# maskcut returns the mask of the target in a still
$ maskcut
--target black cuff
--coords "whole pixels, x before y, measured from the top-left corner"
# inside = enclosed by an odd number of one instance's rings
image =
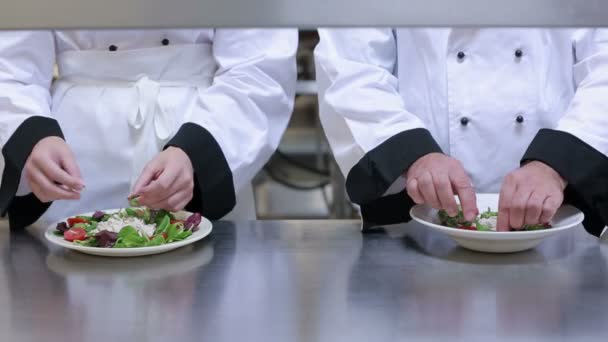
[[[599,236],[608,222],[608,157],[573,135],[562,131],[547,129],[541,129],[522,158],[522,163],[532,160],[536,160],[545,163],[559,173],[569,183],[564,193],[565,202],[578,208],[585,213],[584,227],[591,234]]]
[[[382,226],[407,222],[411,219],[409,212],[411,208],[415,205],[414,201],[409,197],[405,190],[403,192],[382,197],[374,201],[361,205],[362,229],[364,232],[373,228]]]
[[[390,138],[366,154],[349,172],[346,179],[346,189],[351,201],[358,204],[365,204],[375,200],[382,196],[396,179],[402,175],[416,160],[427,154],[442,151],[427,129],[418,128],[399,133]]]
[[[9,217],[9,222],[11,229],[21,228],[29,225],[33,223],[47,210],[51,203],[41,203],[33,194],[23,197],[15,197],[19,184],[23,168],[35,145],[44,138],[52,136],[63,138],[63,134],[57,121],[46,117],[34,116],[25,120],[17,129],[7,141],[2,150],[5,162],[5,166],[2,178],[2,183],[0,187],[0,212],[4,217],[8,211]]]
[[[214,137],[205,128],[193,123],[185,123],[168,143],[166,147],[177,147],[183,150],[189,157],[192,163],[194,170],[195,187],[192,201],[186,206],[186,210],[200,213],[209,219],[216,220],[221,218],[230,212],[234,207],[236,203],[232,173],[223,152]]]

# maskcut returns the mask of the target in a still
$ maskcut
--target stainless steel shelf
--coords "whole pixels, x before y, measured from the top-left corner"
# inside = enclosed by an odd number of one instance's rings
[[[330,153],[326,144],[322,144],[319,147],[319,139],[322,138],[317,130],[313,128],[295,128],[291,127],[285,132],[281,140],[280,146],[280,150],[285,153],[292,155],[313,155],[319,153],[325,154]]]
[[[17,1],[4,1],[0,3],[0,29],[73,28],[125,28],[180,27],[289,27],[312,28],[320,26],[540,26],[608,26],[608,1],[602,0],[575,1],[571,0],[437,0],[377,0],[373,1],[355,0],[220,0],[104,0],[56,0],[52,1],[21,0]]]
[[[297,81],[296,88],[296,94],[299,95],[317,95],[318,91],[318,87],[316,81],[311,81],[307,80],[309,81]]]

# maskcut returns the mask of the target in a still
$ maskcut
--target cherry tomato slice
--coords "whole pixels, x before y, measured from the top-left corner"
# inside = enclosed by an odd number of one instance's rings
[[[72,228],[64,232],[64,239],[71,242],[81,240],[85,240],[87,236],[87,233],[85,229],[81,228]]]
[[[75,224],[82,223],[88,223],[87,219],[76,217],[73,218],[68,218],[67,222],[69,227],[73,227]]]
[[[473,231],[477,230],[476,227],[472,226],[460,226],[459,229],[469,230],[473,230]]]

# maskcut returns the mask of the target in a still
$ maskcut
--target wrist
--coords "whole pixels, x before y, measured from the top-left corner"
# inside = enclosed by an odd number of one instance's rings
[[[534,167],[538,167],[544,170],[551,175],[551,177],[555,179],[560,185],[562,192],[567,187],[568,183],[557,171],[550,166],[540,161],[533,160],[525,163],[524,166],[530,165],[530,166]]]
[[[172,156],[171,158],[175,160],[177,157],[178,161],[182,161],[184,165],[188,167],[188,169],[192,171],[192,173],[194,172],[192,162],[190,158],[186,152],[181,148],[176,146],[170,146],[166,148],[165,152]]]
[[[412,163],[409,168],[405,170],[402,174],[402,177],[407,179],[409,174],[410,170],[412,170],[421,163],[428,159],[433,158],[438,158],[446,156],[444,153],[440,152],[431,152],[421,156]]]
[[[54,136],[49,136],[41,139],[34,145],[34,149],[38,146],[43,144],[52,143],[65,143],[65,141],[62,137]]]

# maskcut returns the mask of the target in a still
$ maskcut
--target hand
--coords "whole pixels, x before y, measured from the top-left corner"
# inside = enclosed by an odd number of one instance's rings
[[[525,224],[536,224],[549,222],[563,202],[563,192],[567,184],[565,180],[554,170],[543,162],[533,161],[512,172],[506,176],[500,193],[497,231],[507,231],[511,228],[519,229]]]
[[[41,201],[46,203],[57,200],[75,200],[81,198],[79,193],[84,187],[84,183],[72,152],[64,140],[58,137],[48,137],[39,141],[34,147],[26,162],[24,169],[26,179],[34,195]]]
[[[425,203],[437,209],[445,209],[449,216],[456,216],[458,213],[458,206],[454,196],[455,192],[458,195],[462,208],[465,220],[472,221],[478,213],[475,193],[471,181],[467,175],[461,163],[455,159],[440,153],[430,153],[420,158],[413,163],[407,172],[407,194],[418,204]]]
[[[165,209],[171,211],[177,211],[181,210],[189,203],[193,196],[194,181],[193,178],[193,167],[189,158],[185,152],[179,148],[173,147],[169,147],[158,155],[146,165],[135,186],[132,193],[132,197],[139,196],[139,204],[156,209]]]

